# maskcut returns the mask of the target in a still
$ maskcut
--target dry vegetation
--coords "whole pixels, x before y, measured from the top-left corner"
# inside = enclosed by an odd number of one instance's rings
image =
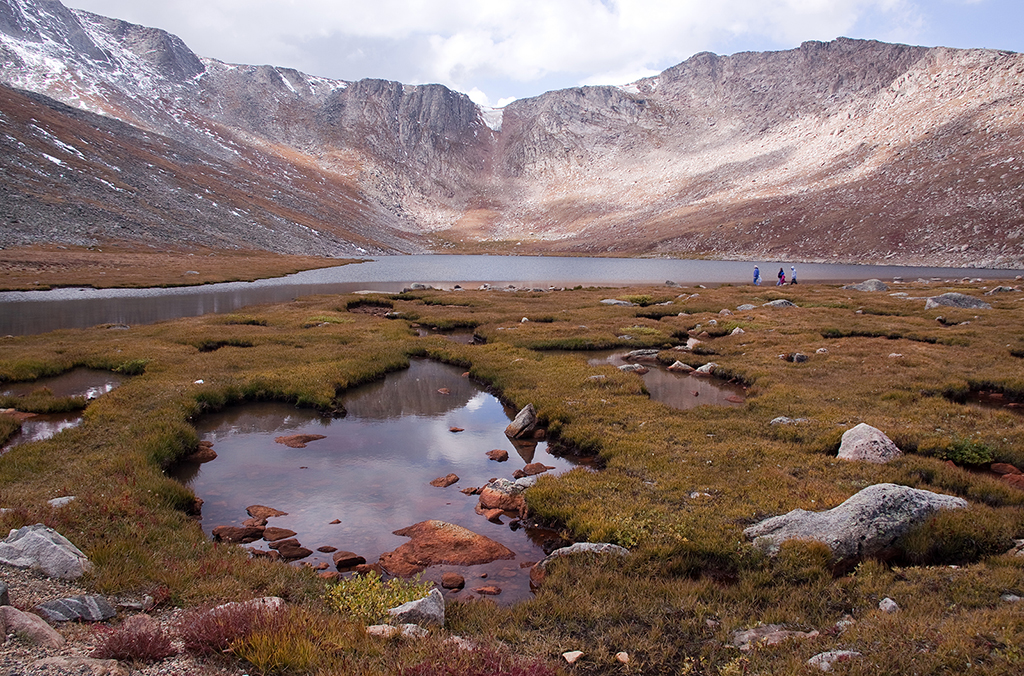
[[[45,289],[72,286],[88,286],[93,288],[175,286],[187,286],[234,281],[251,281],[256,279],[282,276],[305,270],[342,265],[354,261],[310,256],[281,255],[265,251],[185,249],[116,246],[84,247],[40,245],[0,249],[0,291]]]
[[[166,603],[193,607],[266,595],[281,595],[293,605],[291,620],[237,646],[263,673],[446,674],[436,657],[444,636],[454,633],[491,647],[467,662],[467,673],[549,673],[563,650],[582,649],[586,656],[569,670],[579,673],[699,674],[808,674],[807,658],[825,650],[859,650],[865,657],[835,667],[837,674],[1013,674],[1024,665],[1024,624],[1019,607],[999,599],[1005,592],[1024,596],[1024,559],[1005,554],[1024,533],[1024,494],[972,466],[953,466],[944,460],[983,457],[1024,467],[1024,415],[960,403],[971,390],[997,390],[1008,400],[1024,401],[1024,293],[991,296],[992,310],[924,310],[924,301],[844,290],[834,286],[802,285],[785,289],[723,286],[684,300],[693,289],[584,289],[537,293],[427,291],[380,297],[332,296],[114,331],[97,328],[4,339],[0,380],[27,380],[84,365],[139,374],[86,408],[84,424],[46,441],[19,446],[0,459],[1,528],[45,521],[77,543],[97,565],[87,584],[102,593],[149,592]],[[405,366],[411,356],[427,356],[462,365],[516,407],[534,403],[558,444],[601,456],[603,469],[543,478],[527,497],[533,515],[563,528],[573,539],[616,542],[633,551],[626,563],[591,560],[558,561],[533,601],[506,608],[483,602],[449,604],[446,629],[424,642],[370,639],[327,607],[324,582],[302,569],[248,558],[240,547],[210,543],[187,513],[194,497],[161,470],[198,447],[192,421],[206,411],[246,400],[278,399],[333,412],[339,392]],[[797,508],[820,510],[834,506],[867,485],[894,482],[965,497],[971,510],[939,515],[905,539],[901,555],[886,562],[867,561],[850,574],[834,575],[821,545],[795,544],[768,560],[743,541],[743,526]],[[581,350],[613,346],[671,348],[698,324],[712,333],[709,354],[662,352],[696,366],[712,360],[750,388],[746,406],[677,411],[648,400],[640,378],[609,366],[589,367]],[[841,432],[862,421],[885,431],[908,454],[887,466],[840,462],[834,456]],[[733,630],[780,622],[792,629],[821,631],[816,639],[740,652],[729,646]],[[487,343],[467,346],[435,335],[418,338],[413,323],[443,329],[471,327]],[[921,297],[953,290],[980,295],[980,285],[910,285],[894,289]],[[611,307],[599,300],[632,295],[646,307]],[[50,509],[47,498],[77,494],[74,508]],[[887,615],[876,608],[887,595],[901,603],[901,613]],[[761,308],[775,298],[790,298],[799,308]],[[799,425],[771,426],[776,416],[808,419]],[[806,363],[783,362],[780,353],[810,354]],[[628,668],[614,661],[619,650],[631,653]],[[855,622],[841,633],[835,624],[849,614]],[[385,308],[398,316],[388,319],[366,308]]]

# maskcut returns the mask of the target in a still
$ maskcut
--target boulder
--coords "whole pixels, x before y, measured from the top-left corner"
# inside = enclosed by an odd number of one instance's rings
[[[526,510],[525,498],[522,494],[525,490],[525,486],[517,481],[513,482],[507,479],[499,478],[483,487],[480,493],[479,506],[483,509],[494,509],[525,514]]]
[[[185,458],[185,461],[201,464],[215,460],[217,458],[217,454],[211,447],[200,444],[199,450]]]
[[[730,334],[731,335],[733,336],[738,335],[742,335],[746,333],[741,327],[735,327]]]
[[[634,304],[630,302],[616,299],[604,299],[600,301],[601,304],[617,306],[632,307]]]
[[[575,543],[575,544],[557,549],[533,566],[530,571],[530,580],[532,585],[539,586],[546,575],[546,567],[552,561],[558,558],[580,554],[587,554],[599,556],[605,556],[610,555],[624,557],[630,554],[628,550],[620,546],[608,543]]]
[[[862,559],[881,554],[895,545],[898,539],[916,525],[923,522],[940,509],[961,509],[967,507],[967,502],[960,498],[888,483],[870,486],[857,493],[835,508],[821,512],[813,512],[797,509],[786,514],[767,519],[744,530],[744,535],[758,547],[772,554],[777,553],[781,543],[790,540],[815,540],[826,544],[832,552],[833,563],[840,569],[844,569]]]
[[[321,553],[330,553],[337,552],[339,548],[329,545],[324,545],[317,548],[317,551]]]
[[[365,558],[352,552],[344,551],[336,551],[333,555],[332,559],[337,568],[340,569],[352,568],[359,565],[366,564]]]
[[[990,470],[995,473],[1001,475],[1019,475],[1023,473],[1014,465],[1007,463],[992,463],[990,466]]]
[[[696,369],[680,361],[677,361],[667,368],[668,371],[680,373],[691,373]]]
[[[8,585],[4,582],[0,580],[0,606],[10,605],[9,592]]]
[[[502,589],[495,585],[489,585],[481,587],[476,588],[472,590],[478,594],[485,595],[489,595],[496,596],[502,594]]]
[[[751,304],[743,304],[737,307],[737,311],[748,311],[756,309],[756,306],[755,306]]]
[[[241,527],[224,525],[216,527],[212,530],[212,536],[215,541],[219,541],[233,543],[250,543],[262,539],[265,528],[256,526],[247,526]]]
[[[92,570],[92,565],[84,554],[58,532],[42,524],[35,524],[11,531],[8,537],[0,543],[0,562],[19,568],[27,568],[41,571],[48,576],[61,579],[75,579]]]
[[[487,457],[491,460],[499,462],[504,462],[508,460],[509,456],[508,451],[503,449],[495,449],[487,452]]]
[[[998,286],[985,293],[986,297],[987,296],[1003,293],[1018,292],[1021,290],[1015,287],[1003,286]]]
[[[431,481],[429,485],[436,487],[447,487],[459,481],[459,477],[455,473],[450,473],[443,477],[439,477]]]
[[[694,370],[694,375],[699,375],[708,376],[713,375],[714,371],[718,368],[717,364],[713,362],[709,362]]]
[[[312,434],[296,434],[276,437],[274,442],[282,444],[291,448],[305,448],[309,442],[324,439],[326,435]]]
[[[443,627],[445,618],[445,603],[442,593],[436,589],[432,589],[428,595],[424,598],[409,602],[388,610],[389,615],[393,624],[413,624],[423,627],[434,625]]]
[[[505,435],[511,438],[521,438],[526,436],[533,432],[537,427],[539,423],[533,403],[526,405],[516,416],[514,420],[505,428]]]
[[[799,307],[790,301],[785,299],[778,299],[763,304],[762,307],[782,308],[795,307]]]
[[[290,560],[295,560],[305,558],[313,554],[312,550],[302,547],[297,539],[293,538],[280,540],[270,543],[268,546],[278,552],[283,559]]]
[[[65,639],[40,617],[32,613],[23,612],[12,606],[1,606],[0,611],[0,624],[4,629],[4,635],[13,634],[26,642],[49,648],[59,648],[64,645]]]
[[[641,375],[645,374],[649,372],[649,368],[638,363],[633,364],[625,364],[618,367],[620,371],[631,373],[635,373]]]
[[[68,598],[47,601],[36,605],[33,609],[37,614],[49,622],[60,622],[77,621],[100,622],[116,617],[116,611],[105,597],[97,595],[81,595]]]
[[[755,647],[775,645],[790,639],[806,639],[813,638],[819,635],[818,631],[814,630],[807,632],[786,629],[784,625],[778,624],[760,625],[750,629],[734,631],[731,645],[746,653]]]
[[[845,432],[842,436],[841,445],[837,457],[841,459],[855,461],[859,460],[879,464],[884,464],[903,455],[900,449],[881,431],[864,423],[861,423]]]
[[[857,284],[846,285],[842,288],[845,290],[854,290],[864,292],[881,292],[888,291],[889,287],[884,283],[877,279],[870,279]]]
[[[54,508],[61,508],[66,506],[76,500],[76,496],[60,496],[62,497],[53,498],[47,501],[47,504]]]
[[[900,611],[900,608],[896,601],[888,597],[884,597],[878,604],[878,608],[882,613],[892,614]]]
[[[527,476],[533,476],[543,473],[556,468],[552,466],[548,466],[538,462],[534,462],[526,465],[523,469],[524,474]]]
[[[931,309],[936,307],[945,306],[968,309],[991,309],[991,305],[975,297],[959,293],[952,292],[930,297],[926,301],[925,309]]]
[[[411,538],[409,542],[399,546],[396,550],[382,554],[379,563],[389,574],[404,577],[411,576],[422,571],[429,566],[443,564],[462,566],[483,564],[502,559],[511,559],[515,557],[514,552],[498,542],[460,526],[437,520],[427,520],[393,532],[397,535]]]

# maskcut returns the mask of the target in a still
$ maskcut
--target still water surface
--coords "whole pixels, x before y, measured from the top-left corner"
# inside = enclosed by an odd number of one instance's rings
[[[107,371],[79,368],[54,377],[44,378],[29,382],[7,383],[0,385],[0,395],[9,396],[26,396],[42,388],[50,390],[55,397],[67,397],[80,396],[90,399],[94,399],[118,387],[124,380],[123,376]],[[83,410],[61,413],[37,414],[22,421],[21,429],[0,450],[5,451],[24,443],[48,439],[62,430],[80,425],[83,417]]]
[[[439,583],[441,573],[452,570],[466,576],[466,590],[459,593],[462,598],[473,596],[472,588],[494,584],[503,590],[497,601],[509,603],[529,597],[529,571],[519,564],[543,559],[542,543],[554,536],[547,530],[523,528],[511,530],[509,517],[499,526],[474,512],[478,497],[461,494],[461,488],[482,486],[496,476],[511,478],[512,472],[533,461],[554,467],[553,474],[573,468],[571,460],[550,455],[545,441],[517,447],[502,433],[511,418],[500,402],[452,366],[414,359],[408,369],[388,375],[385,379],[353,390],[343,401],[347,414],[344,418],[325,418],[312,411],[274,403],[244,404],[202,418],[196,426],[201,438],[211,441],[219,457],[206,464],[184,463],[174,473],[204,500],[202,528],[209,534],[218,525],[242,525],[248,505],[261,504],[287,512],[287,516],[271,518],[268,525],[294,530],[301,545],[315,552],[303,562],[332,564],[331,555],[314,551],[325,544],[357,553],[371,563],[409,540],[392,532],[427,519],[438,519],[462,526],[500,542],[516,553],[516,559],[463,568],[438,566],[427,569],[423,577]],[[275,442],[275,437],[294,434],[322,434],[327,438],[310,442],[306,448],[294,449]],[[461,480],[446,488],[431,487],[430,480],[455,472]],[[485,454],[495,448],[509,451],[508,462],[490,461]],[[259,541],[249,546],[266,548],[267,543]],[[453,434],[450,427],[465,429]]]
[[[179,317],[231,312],[248,305],[289,301],[300,296],[368,290],[396,292],[417,281],[448,289],[457,284],[471,288],[482,284],[527,286],[543,288],[581,285],[616,286],[662,284],[668,279],[681,284],[749,283],[754,265],[759,265],[766,280],[773,278],[772,270],[783,265],[779,262],[510,256],[413,255],[381,257],[362,263],[302,272],[281,278],[190,287],[138,289],[91,289],[73,288],[38,291],[0,293],[0,335],[28,335],[66,328],[85,328],[102,324],[147,324]],[[797,264],[799,280],[806,282],[835,282],[902,277],[910,281],[920,278],[958,279],[965,276],[998,279],[1011,278],[1022,271],[916,267]]]
[[[684,410],[706,405],[733,407],[742,406],[746,396],[746,390],[741,386],[716,378],[668,371],[663,364],[644,360],[641,364],[649,369],[647,373],[641,375],[651,400],[659,402],[678,410]],[[618,351],[602,351],[593,354],[587,358],[588,365],[613,365],[617,367],[636,361],[627,358],[628,352]]]

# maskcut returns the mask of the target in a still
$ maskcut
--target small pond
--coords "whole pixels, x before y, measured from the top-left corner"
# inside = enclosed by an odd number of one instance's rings
[[[45,387],[57,398],[79,396],[92,400],[118,387],[123,382],[124,377],[112,372],[92,369],[75,369],[61,375],[28,382],[8,383],[0,385],[0,396],[23,397]],[[21,430],[10,439],[0,450],[5,451],[24,443],[48,439],[63,430],[80,424],[83,416],[83,410],[61,413],[23,414]]]
[[[321,417],[317,412],[279,403],[250,403],[202,417],[196,425],[202,439],[212,442],[218,458],[205,464],[183,463],[172,472],[204,500],[202,525],[208,535],[219,525],[242,525],[248,505],[265,505],[288,513],[269,520],[268,525],[293,530],[302,546],[315,552],[298,563],[332,564],[332,554],[315,551],[323,545],[357,553],[371,563],[409,540],[392,532],[432,518],[455,523],[499,542],[517,554],[515,559],[468,567],[434,566],[423,572],[423,578],[439,582],[442,572],[458,572],[466,578],[466,589],[457,595],[467,599],[478,586],[495,585],[503,589],[496,601],[508,604],[530,596],[528,566],[546,556],[543,547],[557,536],[548,530],[523,527],[505,516],[498,525],[475,513],[478,497],[463,495],[461,488],[482,486],[495,477],[511,478],[513,471],[535,461],[554,467],[553,474],[573,468],[575,462],[549,454],[546,441],[513,444],[502,432],[515,412],[506,410],[498,400],[462,374],[461,369],[426,360],[413,360],[409,368],[353,390],[343,399],[345,418]],[[326,438],[309,442],[305,448],[290,448],[274,441],[277,436],[318,433]],[[431,487],[430,482],[453,472],[461,479],[447,488]],[[507,449],[510,460],[500,463],[487,459],[491,449]],[[258,541],[248,546],[266,549],[268,542]]]
[[[685,410],[704,405],[733,406],[741,406],[745,400],[746,392],[744,387],[716,378],[668,371],[664,365],[651,361],[638,362],[650,370],[641,376],[652,400],[679,410]],[[618,367],[636,361],[628,358],[628,351],[600,351],[588,357],[587,363],[592,366],[609,364]]]

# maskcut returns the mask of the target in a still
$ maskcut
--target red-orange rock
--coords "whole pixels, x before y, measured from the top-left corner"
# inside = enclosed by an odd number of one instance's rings
[[[556,469],[552,466],[547,466],[538,462],[528,464],[522,469],[526,476],[531,476],[543,473],[549,470]]]
[[[432,565],[446,564],[453,565],[477,565],[501,559],[515,558],[514,552],[497,542],[460,526],[436,520],[427,520],[393,533],[412,539],[393,551],[381,555],[380,564],[389,574],[405,577],[413,575]]]
[[[489,486],[485,486],[480,493],[479,504],[482,509],[499,509],[505,511],[517,513],[521,515],[526,513],[526,507],[525,498],[520,494],[510,494],[493,489]]]
[[[218,526],[213,529],[212,534],[214,540],[233,543],[249,543],[263,538],[263,528],[257,527]]]
[[[494,585],[487,585],[489,586],[480,587],[473,590],[477,593],[484,595],[499,595],[502,593],[502,589]]]
[[[254,518],[268,518],[287,515],[287,513],[273,508],[261,505],[252,505],[246,508],[246,510],[249,515]]]
[[[449,428],[449,432],[456,433],[464,431],[464,428],[462,428],[455,426],[453,426]]]
[[[487,457],[491,460],[499,462],[503,462],[508,460],[509,454],[507,450],[501,449],[495,449],[487,452]]]
[[[366,559],[352,552],[344,551],[338,551],[333,554],[332,559],[337,568],[342,569],[352,568],[366,563]]]
[[[185,460],[189,462],[200,463],[205,463],[217,459],[217,453],[210,447],[201,445],[196,452],[186,457]]]
[[[276,437],[274,442],[282,444],[291,448],[305,448],[309,442],[326,438],[325,435],[309,434],[298,434],[296,435],[289,435]]]
[[[383,570],[379,563],[369,564],[363,563],[352,568],[353,572],[359,575],[365,575],[372,572],[382,576]]]
[[[297,533],[289,529],[274,527],[266,527],[263,533],[263,539],[269,542],[274,542],[295,536]]]
[[[340,573],[336,571],[323,571],[318,573],[318,577],[325,580],[330,581],[337,581],[340,577]]]
[[[1024,490],[1024,474],[1009,474],[1001,476],[1001,480],[1018,489]]]
[[[455,473],[451,473],[445,476],[437,478],[431,481],[430,485],[437,487],[447,487],[459,481],[459,477]]]
[[[329,553],[336,552],[338,548],[328,545],[317,547],[317,551],[323,553]]]
[[[466,495],[479,495],[482,490],[482,487],[468,487],[460,490],[460,492]]]
[[[451,572],[442,573],[441,586],[446,589],[462,589],[465,585],[465,580],[463,576],[459,574]]]
[[[436,391],[440,394],[445,395],[449,395],[451,391],[447,388],[440,388]]]
[[[994,463],[990,465],[991,471],[1001,475],[1011,475],[1022,474],[1021,470],[1011,464],[1005,463]]]

